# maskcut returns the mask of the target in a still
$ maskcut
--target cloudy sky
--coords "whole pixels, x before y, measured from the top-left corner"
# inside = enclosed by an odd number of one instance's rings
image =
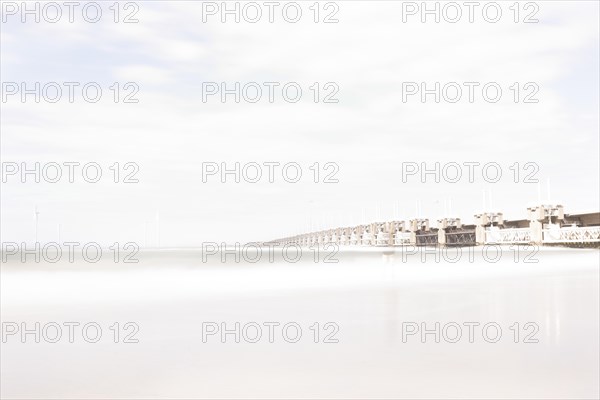
[[[35,183],[30,175],[24,184],[18,174],[5,177],[1,192],[2,241],[34,241],[34,207],[39,210],[39,241],[57,241],[57,224],[61,226],[61,241],[135,242],[156,246],[158,221],[162,246],[194,246],[206,241],[247,241],[273,239],[306,230],[395,218],[459,216],[468,224],[482,208],[503,212],[508,219],[526,218],[526,207],[540,199],[563,203],[566,213],[598,209],[599,197],[599,64],[598,1],[536,1],[538,23],[522,23],[534,9],[521,4],[518,24],[508,2],[501,2],[502,16],[497,23],[486,22],[478,8],[471,24],[465,14],[458,23],[421,21],[420,14],[403,16],[403,2],[381,1],[337,1],[333,6],[319,3],[319,23],[314,22],[313,2],[298,2],[303,13],[298,23],[287,22],[276,8],[272,24],[265,15],[256,23],[204,14],[202,1],[144,1],[120,6],[119,22],[115,24],[111,2],[101,2],[103,14],[98,23],[86,22],[77,8],[72,24],[64,14],[58,23],[25,21],[3,3],[1,34],[1,78],[3,85],[1,120],[1,154],[4,165],[62,162],[97,163],[102,167],[103,178],[95,184],[85,182],[76,171],[75,182]],[[273,184],[264,177],[259,183],[221,181],[216,175],[203,182],[202,163],[297,163],[303,168],[299,183],[287,183],[276,168]],[[473,181],[435,182],[430,175],[424,184],[416,175],[402,181],[402,163],[433,163],[498,162],[504,174],[498,183],[488,183],[476,167]],[[255,103],[211,96],[203,103],[203,82],[227,83],[278,82],[273,103],[265,95]],[[473,103],[468,101],[466,88],[459,102],[420,100],[419,94],[402,101],[406,82],[428,83],[478,82]],[[57,103],[7,94],[8,82],[33,88],[36,82],[79,82],[72,104],[65,91]],[[94,104],[83,100],[80,86],[95,81],[102,89],[102,99]],[[293,104],[282,99],[281,86],[294,81],[303,89],[301,100]],[[493,104],[482,97],[481,86],[493,81],[503,89],[501,100]],[[122,183],[128,162],[138,164],[137,183]],[[327,162],[337,164],[336,183],[322,183]],[[129,81],[138,85],[137,103],[123,103],[123,97],[132,91]],[[319,161],[321,183],[314,183],[310,166]],[[337,86],[336,103],[326,103],[321,100]],[[111,87],[117,81],[121,100],[115,104]],[[112,165],[119,162],[119,183],[114,183]],[[313,101],[314,83],[319,82],[320,102]],[[323,19],[334,11],[338,23],[323,23]],[[531,97],[536,103],[522,102],[535,87],[540,89]],[[514,163],[519,162],[519,183],[514,183]],[[518,81],[520,99],[515,104],[513,86]],[[540,184],[524,182],[531,171]],[[138,23],[122,22],[131,12]]]

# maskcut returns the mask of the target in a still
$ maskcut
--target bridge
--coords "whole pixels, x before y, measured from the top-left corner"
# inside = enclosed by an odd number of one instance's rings
[[[600,247],[600,212],[572,214],[565,214],[562,205],[544,204],[527,208],[528,219],[514,220],[505,220],[501,212],[487,212],[475,215],[474,224],[464,225],[459,218],[447,218],[439,219],[435,228],[431,227],[429,219],[417,218],[407,221],[395,221],[379,222],[349,227],[341,227],[291,236],[262,243],[273,245],[286,245],[293,244],[306,247],[318,245],[333,244],[344,246],[379,246],[383,247],[400,246],[472,246],[490,244],[520,244],[585,246]]]

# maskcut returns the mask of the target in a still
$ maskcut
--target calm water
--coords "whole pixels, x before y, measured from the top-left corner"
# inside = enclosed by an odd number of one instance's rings
[[[466,249],[455,263],[456,253],[390,254],[378,249],[367,253],[347,252],[330,255],[338,263],[324,263],[322,251],[316,264],[312,252],[293,264],[277,254],[272,262],[264,255],[258,263],[235,262],[232,255],[223,264],[216,255],[203,262],[200,251],[190,250],[138,253],[139,264],[115,264],[109,257],[93,265],[80,260],[55,264],[8,262],[1,267],[1,314],[5,332],[15,327],[33,330],[39,321],[40,344],[35,342],[35,334],[5,336],[1,354],[2,398],[227,398],[238,397],[271,398],[291,397],[298,398],[599,398],[599,250],[568,249],[514,250],[505,247],[496,263],[493,252],[484,257],[478,248],[470,255]],[[72,344],[69,340],[68,322],[79,323],[73,326]],[[57,324],[63,336],[56,340]],[[81,330],[88,323],[87,337]],[[230,331],[221,338],[223,328]]]

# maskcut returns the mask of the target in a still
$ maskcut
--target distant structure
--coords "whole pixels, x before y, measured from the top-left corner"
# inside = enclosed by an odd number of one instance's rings
[[[600,212],[573,214],[565,214],[562,205],[544,204],[527,208],[528,218],[520,220],[505,220],[501,212],[488,212],[475,215],[475,224],[463,225],[458,217],[438,219],[436,228],[431,228],[429,219],[417,218],[407,221],[374,222],[369,224],[350,227],[342,227],[292,236],[262,243],[274,245],[296,244],[302,246],[311,246],[331,243],[343,246],[446,246],[472,246],[488,244],[525,244],[548,245],[591,245],[600,246]]]

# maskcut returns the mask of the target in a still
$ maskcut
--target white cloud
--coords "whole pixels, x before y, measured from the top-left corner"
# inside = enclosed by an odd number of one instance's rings
[[[129,65],[115,68],[113,73],[116,79],[123,81],[130,81],[135,82],[141,85],[147,84],[148,85],[159,85],[169,83],[173,81],[168,70],[151,66],[143,65]]]
[[[402,24],[397,3],[340,3],[340,24],[243,24],[201,23],[200,5],[189,2],[145,2],[139,13],[140,24],[107,24],[56,29],[46,25],[11,25],[2,36],[3,80],[18,80],[57,69],[63,75],[89,76],[101,82],[134,81],[140,84],[139,104],[112,104],[109,90],[101,103],[3,104],[2,151],[3,160],[69,160],[138,161],[144,181],[126,190],[115,184],[91,191],[84,185],[3,185],[2,206],[4,235],[27,238],[31,211],[34,204],[45,206],[45,215],[58,215],[82,235],[97,234],[110,239],[115,231],[136,231],[160,207],[165,226],[173,227],[164,237],[168,244],[196,244],[203,240],[253,240],[286,234],[286,229],[304,224],[309,216],[316,220],[335,214],[353,224],[364,206],[369,216],[377,203],[390,213],[395,202],[400,203],[406,218],[412,217],[415,199],[420,198],[426,211],[438,213],[439,198],[452,197],[455,210],[468,222],[479,205],[484,182],[462,185],[399,184],[399,165],[402,161],[473,160],[501,162],[503,166],[530,161],[540,164],[540,178],[552,177],[553,194],[561,193],[568,210],[593,208],[598,202],[598,109],[575,106],[564,88],[595,79],[593,75],[571,76],[586,49],[598,49],[597,4],[588,1],[568,5],[542,2],[540,24],[520,25],[510,21],[499,24]],[[202,161],[225,161],[338,162],[343,183],[335,185],[201,185],[199,167]],[[302,102],[295,104],[262,102],[257,104],[201,103],[201,82],[206,81],[298,81],[306,91]],[[500,103],[402,103],[401,90],[403,81],[497,81],[507,91]],[[526,203],[537,196],[537,187],[522,185],[494,185],[495,202],[509,217],[522,218]],[[334,81],[340,85],[339,104],[313,104],[308,87],[315,82]],[[539,104],[514,104],[508,87],[515,82],[540,84]],[[67,66],[61,57],[36,60],[36,48],[64,52],[78,62]],[[93,205],[95,213],[84,213],[91,223],[81,224],[81,215]],[[71,200],[61,206],[57,192]],[[588,89],[597,102],[598,87]],[[73,47],[84,53],[67,53]]]

